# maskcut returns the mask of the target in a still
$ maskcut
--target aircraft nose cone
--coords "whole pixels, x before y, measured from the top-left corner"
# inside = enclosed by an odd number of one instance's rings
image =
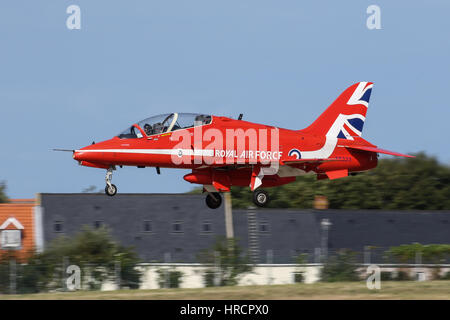
[[[83,159],[83,152],[78,151],[74,151],[73,155],[73,159],[77,161],[82,161]]]

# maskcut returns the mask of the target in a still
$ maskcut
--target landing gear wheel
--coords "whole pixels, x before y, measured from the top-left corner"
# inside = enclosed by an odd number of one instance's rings
[[[109,187],[108,184],[105,188],[105,192],[107,195],[112,197],[113,196],[117,193],[117,187],[113,184],[112,183]]]
[[[269,195],[267,191],[263,190],[255,190],[253,194],[253,200],[254,204],[260,207],[265,207],[269,202]]]
[[[212,193],[207,195],[205,200],[208,207],[212,209],[216,209],[220,207],[222,203],[222,197],[219,192],[214,192]],[[214,195],[214,199],[213,197]]]

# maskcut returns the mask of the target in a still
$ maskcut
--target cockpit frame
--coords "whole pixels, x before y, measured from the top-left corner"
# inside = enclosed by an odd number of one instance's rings
[[[157,135],[173,132],[173,131],[187,129],[193,127],[207,125],[212,123],[212,116],[204,114],[184,113],[171,113],[169,114],[163,114],[144,119],[132,125],[131,128],[127,129],[117,136],[121,139],[140,138],[146,137],[148,138]]]

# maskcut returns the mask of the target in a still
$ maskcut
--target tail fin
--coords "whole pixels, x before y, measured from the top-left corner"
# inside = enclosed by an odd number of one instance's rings
[[[308,127],[301,131],[317,135],[324,135],[332,137],[353,140],[357,136],[361,136],[371,93],[373,82],[359,82],[349,87]]]

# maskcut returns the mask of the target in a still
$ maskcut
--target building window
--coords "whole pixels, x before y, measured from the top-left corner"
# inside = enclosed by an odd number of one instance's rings
[[[2,249],[13,249],[20,248],[21,246],[21,231],[19,230],[4,230],[2,231],[1,232],[1,241]]]
[[[176,221],[172,223],[172,232],[175,233],[182,233],[183,231],[182,225],[182,221]]]
[[[201,229],[202,234],[203,233],[212,233],[212,225],[210,221],[203,221]]]
[[[262,233],[267,233],[271,230],[269,230],[269,225],[268,221],[264,220],[259,222],[259,231]]]
[[[99,220],[98,220],[94,222],[94,228],[97,229],[101,228],[103,224],[103,222]]]
[[[63,222],[61,221],[55,221],[54,224],[54,232],[59,233],[63,232]]]
[[[148,232],[148,233],[153,231],[152,228],[152,221],[148,220],[145,220],[143,226],[143,230],[144,232]]]

